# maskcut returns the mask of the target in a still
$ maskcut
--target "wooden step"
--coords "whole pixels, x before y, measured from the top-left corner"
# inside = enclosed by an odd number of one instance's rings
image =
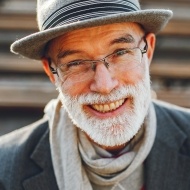
[[[26,58],[23,58],[22,56],[11,54],[13,53],[0,53],[0,58],[1,56],[0,63],[0,69],[2,73],[2,71],[11,72],[23,72],[38,73],[42,73],[43,71],[42,63],[39,61],[34,60]]]
[[[171,78],[186,79],[190,79],[190,60],[185,61],[181,61],[163,60],[154,60],[150,67],[150,70],[151,76],[155,77],[159,77],[164,79],[165,78]]]
[[[0,106],[7,107],[43,107],[47,102],[53,98],[56,98],[58,93],[56,91],[54,85],[50,82],[48,78],[41,77],[33,75],[32,74],[29,78],[27,75],[18,76],[14,76],[10,75],[11,76],[3,77],[1,75],[0,82]]]
[[[190,88],[188,89],[180,90],[176,89],[175,91],[175,89],[169,90],[170,89],[166,90],[159,90],[155,91],[156,93],[157,99],[161,100],[177,105],[184,107],[190,108]]]

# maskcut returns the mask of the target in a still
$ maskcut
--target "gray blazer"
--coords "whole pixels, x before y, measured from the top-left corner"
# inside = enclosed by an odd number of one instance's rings
[[[157,132],[155,142],[151,151],[148,157],[145,161],[145,190],[190,190],[190,112],[169,105],[165,105],[158,103],[154,103],[157,117]],[[18,130],[0,138],[0,190],[58,190],[54,173],[50,154],[49,135],[48,122],[44,119],[32,125]]]

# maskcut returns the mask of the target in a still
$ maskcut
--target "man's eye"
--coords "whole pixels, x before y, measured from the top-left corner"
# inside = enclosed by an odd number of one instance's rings
[[[115,53],[116,56],[119,56],[124,55],[130,52],[129,50],[125,49],[124,50],[120,50],[116,52]]]
[[[67,67],[71,67],[78,66],[84,63],[83,62],[82,60],[77,60],[75,61],[74,61],[67,63]]]

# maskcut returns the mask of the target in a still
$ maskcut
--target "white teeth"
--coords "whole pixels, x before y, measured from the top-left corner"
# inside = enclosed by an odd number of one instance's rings
[[[122,105],[125,100],[123,99],[119,100],[114,102],[112,102],[108,104],[96,104],[92,105],[93,108],[98,111],[101,112],[105,113],[106,112],[112,111],[116,109],[120,106]]]
[[[102,106],[104,107],[103,111],[106,112],[110,110],[109,105],[105,104],[107,105]]]
[[[99,105],[99,107],[97,104],[98,109],[101,111],[105,110],[104,109],[103,105]]]
[[[110,108],[111,110],[115,109],[116,105],[113,103],[110,104]]]

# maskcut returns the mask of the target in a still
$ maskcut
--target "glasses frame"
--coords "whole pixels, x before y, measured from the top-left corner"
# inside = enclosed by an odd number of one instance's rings
[[[85,61],[91,62],[92,66],[93,67],[91,67],[94,72],[95,70],[96,66],[95,68],[97,62],[103,62],[103,63],[106,67],[107,68],[109,67],[109,63],[106,62],[106,58],[114,54],[116,54],[114,53],[116,52],[112,53],[108,55],[102,59],[96,60],[82,60]],[[141,52],[143,58],[143,54],[147,53],[148,48],[147,39],[146,41],[146,36],[143,36],[140,41],[139,43],[139,45],[141,41],[144,40],[145,44],[144,49],[142,49],[139,47],[130,48],[126,48],[126,50],[131,50],[136,49],[138,48]],[[57,71],[57,69],[60,67],[56,67],[56,69],[51,66],[52,63],[50,58],[48,58],[48,62],[50,70],[51,70],[52,74],[57,74],[58,78],[59,76],[59,75]]]

